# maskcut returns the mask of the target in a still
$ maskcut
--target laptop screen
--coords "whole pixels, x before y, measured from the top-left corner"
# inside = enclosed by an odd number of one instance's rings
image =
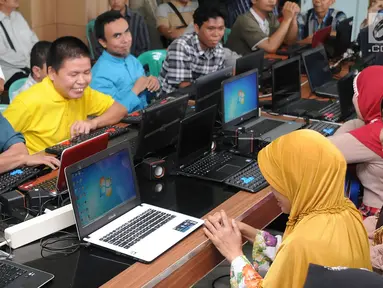
[[[328,61],[325,50],[322,46],[314,52],[304,55],[304,59],[306,67],[306,71],[310,79],[311,85],[314,90],[320,87],[326,83],[332,81],[332,73],[331,73]]]
[[[196,114],[182,121],[181,128],[181,134],[179,139],[178,148],[178,156],[179,164],[182,165],[189,161],[189,157],[191,158],[200,156],[211,149],[213,131],[215,119],[216,112],[217,106],[213,106]]]
[[[224,123],[230,122],[258,109],[258,85],[257,72],[254,71],[243,76],[241,75],[231,81],[224,83],[223,90],[223,105],[224,109],[223,113]]]
[[[301,90],[300,81],[300,62],[298,56],[296,58],[282,62],[282,63],[274,68],[273,73],[273,94],[272,98],[273,104],[284,104],[289,101],[294,99],[294,95],[298,97],[296,98],[300,98],[300,88]]]
[[[83,228],[91,224],[101,218],[107,213],[129,201],[134,200],[137,196],[136,188],[128,150],[124,149],[84,168],[72,174],[73,191],[76,198],[73,202],[77,207],[80,223],[76,223]]]

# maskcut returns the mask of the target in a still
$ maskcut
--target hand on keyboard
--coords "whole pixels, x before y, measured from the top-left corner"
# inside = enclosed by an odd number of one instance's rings
[[[92,130],[94,130],[97,128],[97,124],[95,120],[93,118],[92,120],[78,121],[74,122],[71,127],[70,132],[72,138],[81,134],[90,134],[88,133]]]
[[[25,159],[25,165],[30,166],[35,166],[43,164],[50,167],[50,168],[54,170],[58,168],[60,165],[60,161],[57,159],[51,156],[47,156],[39,154],[36,154],[32,155],[26,155],[24,159]]]

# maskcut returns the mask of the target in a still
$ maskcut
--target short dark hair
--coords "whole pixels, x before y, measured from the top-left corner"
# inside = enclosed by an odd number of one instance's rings
[[[68,59],[80,58],[81,57],[86,57],[90,59],[90,53],[88,48],[83,41],[75,37],[71,36],[65,36],[57,39],[52,43],[50,48],[47,59],[47,67],[51,67],[55,70],[58,71],[61,67],[64,61]]]
[[[96,18],[95,25],[95,34],[97,39],[101,39],[106,40],[105,37],[105,25],[106,25],[117,20],[122,18],[125,19],[121,14],[119,11],[114,10],[110,10],[110,11],[105,12],[100,15]]]
[[[226,19],[226,13],[221,5],[217,4],[209,3],[208,5],[207,3],[200,6],[194,11],[193,18],[194,24],[195,24],[199,27],[201,27],[205,21],[206,22],[211,18],[215,19],[219,17],[223,18],[224,22]]]
[[[31,51],[30,60],[30,66],[31,70],[34,66],[36,66],[42,69],[44,64],[47,60],[47,58],[49,51],[52,42],[46,41],[38,41],[33,47]]]

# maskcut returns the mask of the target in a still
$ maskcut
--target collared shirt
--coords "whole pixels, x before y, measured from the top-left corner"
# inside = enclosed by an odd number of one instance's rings
[[[163,64],[159,79],[162,88],[162,92],[166,93],[170,93],[179,88],[179,84],[183,82],[193,82],[201,76],[214,72],[223,68],[225,59],[224,51],[221,42],[214,49],[202,50],[197,33],[192,33],[190,34],[186,34],[173,41],[169,47],[166,58]]]
[[[25,137],[27,147],[30,153],[41,151],[66,139],[70,138],[70,128],[75,121],[86,120],[88,115],[101,115],[111,107],[114,101],[111,97],[87,87],[82,97],[78,99],[67,99],[58,93],[48,76],[43,81],[31,87],[17,96],[3,113],[4,117],[8,120],[15,130],[21,132]]]
[[[230,49],[241,55],[246,55],[257,49],[259,44],[264,41],[268,39],[270,35],[273,35],[278,28],[279,28],[280,24],[277,18],[273,13],[269,13],[264,21],[254,12],[249,11],[244,14],[239,16],[236,21],[231,30],[226,46]],[[265,22],[260,25],[260,21]],[[258,17],[261,20],[257,20]]]
[[[141,15],[137,13],[132,11],[127,5],[125,5],[126,9],[126,13],[124,17],[128,22],[132,37],[132,43],[130,51],[133,56],[137,57],[150,49],[150,40],[148,28],[146,23],[144,19]],[[104,49],[100,44],[97,39],[95,32],[95,30],[91,36],[92,47],[94,47],[95,57],[96,61],[100,57],[104,50]]]
[[[12,49],[5,35],[4,31],[0,26],[0,65],[2,68],[5,76],[5,80],[8,81],[11,76],[18,72],[21,72],[21,68],[29,67],[30,63],[30,53],[33,46],[39,40],[35,34],[30,28],[28,24],[20,13],[16,11],[11,12],[10,16],[5,15],[4,13],[0,11],[0,20],[3,24],[10,38],[15,50]]]
[[[25,143],[24,137],[19,133],[15,132],[14,130],[8,121],[4,117],[0,112],[0,153],[2,153],[9,149],[12,145],[19,143]]]
[[[27,79],[23,86],[18,89],[19,90],[14,91],[12,96],[13,98],[17,95],[24,91],[28,90],[31,87],[37,83],[34,78],[33,78],[31,74],[30,74]]]
[[[130,55],[125,58],[120,58],[113,56],[105,50],[92,69],[92,80],[90,85],[93,89],[112,96],[115,100],[124,105],[128,112],[130,113],[137,110],[140,110],[147,106],[147,99],[145,91],[138,95],[135,94],[132,90],[136,82],[140,77],[145,76],[145,72],[141,63],[132,55]]]
[[[265,35],[269,36],[270,32],[270,26],[268,21],[266,17],[266,19],[262,19],[254,10],[254,9],[251,8],[250,11],[252,15],[253,15],[255,19],[258,23],[261,29],[265,34]]]
[[[336,10],[332,8],[330,8],[320,24],[314,9],[310,9],[305,15],[299,14],[297,18],[299,33],[298,31],[299,39],[302,40],[311,35],[315,32],[326,27],[326,26],[331,25],[333,31],[336,31],[336,28],[339,22],[343,21],[347,18],[345,13]],[[326,23],[330,21],[332,19],[331,23]]]
[[[180,27],[184,26],[184,25],[172,8],[166,3],[162,3],[164,4],[159,5],[157,11],[157,27],[162,26],[173,28]],[[193,20],[193,15],[194,11],[198,8],[198,1],[189,1],[186,6],[181,4],[177,1],[168,1],[173,3],[184,19],[186,24],[190,24]]]

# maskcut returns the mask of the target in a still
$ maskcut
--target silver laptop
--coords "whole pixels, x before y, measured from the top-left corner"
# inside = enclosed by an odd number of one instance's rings
[[[258,89],[258,73],[257,69],[255,69],[231,78],[222,83],[222,98],[221,102],[222,106],[223,122],[223,129],[228,132],[235,133],[241,128],[248,132],[252,131],[253,136],[270,142],[283,135],[294,131],[303,127],[304,123],[300,123],[292,121],[288,121],[268,118],[260,116]]]
[[[94,155],[66,168],[65,172],[70,196],[72,202],[79,239],[133,258],[144,263],[148,263],[152,261],[203,224],[202,220],[165,209],[141,203],[134,168],[130,151],[125,141],[115,146]]]

